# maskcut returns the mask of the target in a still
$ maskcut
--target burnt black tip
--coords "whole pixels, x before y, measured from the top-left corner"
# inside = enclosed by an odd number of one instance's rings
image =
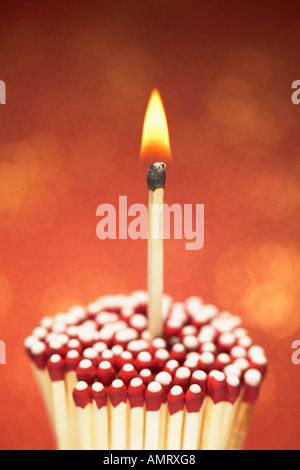
[[[147,175],[147,179],[148,189],[153,191],[156,189],[160,188],[164,188],[165,184],[166,174],[165,175],[166,164],[162,162],[157,162],[151,164],[148,169]]]

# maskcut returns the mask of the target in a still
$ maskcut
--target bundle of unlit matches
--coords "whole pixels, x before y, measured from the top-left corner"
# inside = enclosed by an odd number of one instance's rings
[[[190,297],[184,302],[175,302],[165,294],[163,298],[164,335],[151,340],[147,326],[147,292],[137,291],[128,296],[122,295],[102,297],[85,307],[75,305],[66,313],[44,318],[25,341],[25,347],[30,357],[33,370],[43,396],[59,449],[146,450],[166,450],[243,449],[251,417],[266,370],[267,362],[263,348],[254,344],[241,322],[241,318],[228,312],[221,312],[213,305],[206,304],[198,297]]]

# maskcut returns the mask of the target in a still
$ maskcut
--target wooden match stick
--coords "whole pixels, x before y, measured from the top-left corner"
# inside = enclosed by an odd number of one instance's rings
[[[70,443],[71,449],[77,449],[78,447],[77,417],[77,413],[76,408],[73,397],[73,390],[76,385],[77,381],[76,372],[76,368],[80,361],[81,357],[78,351],[71,349],[67,353],[65,357],[65,379],[66,393],[68,416],[68,432],[70,436]]]
[[[239,378],[235,375],[230,375],[226,377],[226,382],[227,388],[225,400],[223,404],[222,418],[221,429],[219,435],[219,448],[223,450],[227,448],[232,431],[235,418],[238,409],[239,403],[239,399],[241,390]]]
[[[185,396],[184,391],[182,387],[178,385],[174,385],[168,394],[168,406],[169,412],[167,430],[166,450],[180,450],[182,441],[183,417]]]
[[[156,381],[153,381],[148,384],[145,394],[146,415],[145,420],[145,441],[144,450],[159,450],[159,440],[160,418],[160,411],[163,398],[163,389],[160,383]]]
[[[191,377],[191,373],[190,369],[184,366],[182,366],[177,369],[174,376],[173,383],[175,385],[180,385],[185,393],[188,388],[189,388],[190,384]]]
[[[64,379],[64,359],[58,354],[53,354],[47,362],[47,365],[51,382],[54,419],[57,440],[58,448],[61,450],[68,450],[69,448],[68,420],[67,401],[66,389]]]
[[[145,399],[144,401],[146,388],[141,378],[135,376],[130,382],[128,389],[129,412],[130,422],[130,435],[129,450],[143,450],[144,446],[144,438],[145,416],[145,405],[144,407]]]
[[[93,424],[94,442],[94,446],[96,450],[109,450],[109,420],[107,392],[105,386],[100,382],[96,382],[92,385],[93,407]]]
[[[109,387],[115,378],[116,376],[116,372],[114,368],[109,361],[105,360],[102,360],[96,370],[96,374],[98,379],[104,386]]]
[[[127,428],[127,389],[124,383],[121,379],[115,379],[109,387],[109,397],[111,405],[110,408],[110,436],[111,450],[128,450],[129,431]]]
[[[200,441],[202,428],[203,416],[203,412],[204,408],[202,407],[204,398],[204,394],[201,390],[201,387],[197,384],[192,384],[187,391],[185,395],[185,413],[183,433],[183,437],[182,450],[198,450],[200,447]]]
[[[261,372],[255,369],[248,369],[244,375],[243,393],[242,400],[239,406],[236,421],[234,424],[234,431],[232,434],[228,447],[231,450],[243,450],[248,431],[253,411],[258,397],[263,376],[262,376]]]
[[[79,450],[93,450],[93,430],[92,425],[93,421],[92,410],[92,391],[89,385],[84,381],[78,381],[73,391],[73,396],[76,407],[77,413],[77,420],[79,443]]]
[[[147,181],[149,193],[148,206],[148,329],[152,338],[161,336],[163,331],[163,316],[162,312],[163,290],[163,208],[166,164],[157,162],[150,165],[147,174]]]
[[[46,350],[46,346],[44,342],[41,341],[35,336],[30,335],[25,341],[25,347],[28,354],[31,360],[31,364],[33,373],[36,381],[41,393],[49,418],[54,430],[53,409],[52,399],[51,382],[47,368]]]
[[[87,382],[90,386],[94,382],[96,374],[96,368],[93,364],[91,360],[87,359],[82,359],[76,368],[76,376],[78,381],[82,381]]]
[[[169,372],[165,371],[161,371],[156,375],[155,380],[160,383],[163,389],[163,398],[161,406],[160,415],[160,420],[159,443],[159,450],[164,450],[166,447],[167,428],[168,412],[168,394],[172,386],[173,377]]]
[[[224,373],[214,370],[208,374],[206,405],[205,416],[205,422],[203,430],[203,434],[201,444],[201,450],[219,450],[219,439],[222,421],[223,403],[226,396],[226,382]]]

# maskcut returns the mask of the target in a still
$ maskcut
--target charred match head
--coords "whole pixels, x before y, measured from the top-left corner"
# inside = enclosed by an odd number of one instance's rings
[[[151,164],[148,169],[147,175],[147,179],[148,189],[154,191],[159,188],[164,188],[165,184],[166,174],[165,175],[166,164],[162,162],[157,162]]]

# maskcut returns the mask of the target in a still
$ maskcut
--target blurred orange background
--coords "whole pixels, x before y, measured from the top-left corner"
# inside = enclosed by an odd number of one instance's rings
[[[291,83],[299,78],[300,24],[297,2],[173,1],[78,2],[38,1],[1,1],[0,11],[0,79],[6,83],[7,104],[0,107],[0,338],[6,343],[6,365],[0,365],[1,400],[0,405],[0,449],[54,449],[54,442],[40,396],[23,349],[23,341],[43,316],[65,311],[74,304],[86,304],[103,295],[146,288],[147,247],[144,240],[99,240],[96,236],[96,207],[103,202],[117,205],[119,195],[128,195],[128,205],[137,202],[147,204],[146,163],[139,160],[140,143],[145,110],[152,88],[157,87],[162,97],[168,121],[173,159],[168,165],[165,202],[205,204],[205,244],[201,251],[185,251],[185,240],[165,241],[165,291],[181,301],[190,295],[200,295],[204,300],[241,316],[255,343],[265,347],[269,361],[269,370],[253,417],[247,449],[298,449],[300,440],[300,367],[292,363],[292,341],[300,339],[298,302],[300,259],[299,233],[300,175],[299,144],[300,108],[291,102]]]

